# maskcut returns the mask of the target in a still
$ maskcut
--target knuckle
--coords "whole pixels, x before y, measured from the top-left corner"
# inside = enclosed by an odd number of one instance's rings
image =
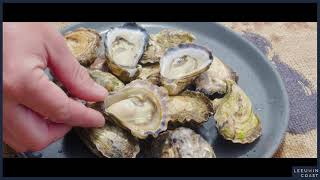
[[[85,68],[81,66],[79,67],[74,68],[73,79],[74,80],[79,81],[80,83],[85,81],[88,80],[89,76]]]

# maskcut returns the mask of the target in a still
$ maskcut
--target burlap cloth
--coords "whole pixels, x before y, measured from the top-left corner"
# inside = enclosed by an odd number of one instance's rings
[[[279,158],[317,158],[317,22],[301,22],[297,23],[291,22],[278,22],[274,23],[268,22],[222,22],[222,24],[240,34],[258,47],[276,67],[285,83],[289,97],[290,107],[290,113],[289,126],[283,142],[274,157]],[[69,22],[58,22],[52,24],[59,29],[63,28]],[[12,156],[13,151],[4,145],[4,156]]]

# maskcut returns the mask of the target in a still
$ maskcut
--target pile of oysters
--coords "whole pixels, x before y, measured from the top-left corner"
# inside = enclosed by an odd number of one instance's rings
[[[198,133],[197,129],[212,116],[216,123],[216,127],[219,133],[225,140],[242,144],[251,143],[261,136],[261,123],[254,111],[250,100],[243,90],[237,84],[239,78],[233,70],[212,54],[209,48],[194,43],[196,37],[189,32],[173,29],[165,29],[155,34],[150,34],[141,26],[135,23],[126,23],[118,27],[112,27],[104,34],[100,34],[93,29],[79,28],[64,34],[65,40],[72,53],[82,66],[86,67],[92,79],[107,89],[109,93],[104,102],[85,102],[86,106],[98,110],[105,116],[106,124],[101,128],[74,128],[84,143],[99,157],[118,158],[152,157],[157,158],[216,158],[213,147]]]

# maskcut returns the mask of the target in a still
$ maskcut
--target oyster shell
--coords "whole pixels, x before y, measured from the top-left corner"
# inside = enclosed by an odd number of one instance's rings
[[[252,142],[261,136],[261,124],[260,120],[257,115],[253,111],[252,105],[249,98],[239,86],[233,81],[227,79],[227,92],[222,101],[218,107],[214,116],[214,118],[216,121],[216,126],[219,132],[225,139],[230,140],[235,143],[239,143],[243,144]]]
[[[156,64],[146,65],[148,66],[143,66],[139,75],[137,78],[138,79],[147,80],[151,82],[152,84],[159,85],[160,83],[160,67],[158,63],[154,63]]]
[[[99,70],[89,70],[89,73],[90,77],[94,80],[100,85],[104,87],[110,92],[120,89],[124,87],[124,84],[116,77],[110,73],[106,72],[103,72]]]
[[[180,124],[189,123],[199,125],[202,123],[207,121],[210,115],[211,117],[213,110],[213,109],[212,105],[209,99],[203,94],[199,92],[187,91],[185,91],[179,95],[175,96],[170,96],[169,98],[168,109],[168,116],[170,120],[169,124],[170,123],[176,123]]]
[[[89,69],[92,70],[99,70],[105,72],[107,71],[107,66],[106,68],[105,63],[106,59],[102,58],[98,58],[100,57],[96,58],[92,64],[90,65]]]
[[[236,82],[238,81],[238,77],[234,71],[227,65],[225,64],[219,59],[215,57],[214,60],[207,71],[202,73],[195,81],[196,86],[196,90],[205,93],[205,94],[210,96],[216,93],[223,94],[226,92],[226,85],[225,80],[230,79],[228,80],[232,80]]]
[[[140,66],[138,64],[146,48],[149,38],[147,31],[135,23],[126,23],[119,27],[115,27],[110,29],[105,35],[105,53],[106,53],[108,69],[121,80],[125,82],[129,82],[134,79],[139,73]]]
[[[181,44],[176,47],[168,49],[165,54],[160,61],[160,68],[161,82],[163,86],[167,89],[170,95],[176,95],[183,91],[188,85],[192,83],[193,80],[197,78],[200,74],[208,69],[213,60],[212,53],[207,49],[201,46],[193,44]]]
[[[95,30],[86,28],[79,28],[73,31],[69,32],[68,32],[64,35],[67,45],[71,51],[72,53],[79,62],[81,64],[85,66],[88,66],[96,59],[97,55],[97,49],[98,49],[100,45],[101,37]]]
[[[165,29],[159,32],[160,33],[150,35],[150,39],[148,45],[148,46],[140,62],[140,63],[144,64],[149,63],[156,63],[160,61],[160,59],[168,48],[174,47],[180,44],[187,43],[192,43],[195,39],[195,38],[191,33],[184,31],[173,29]]]
[[[210,144],[203,138],[192,130],[184,127],[180,127],[174,130],[169,130],[163,133],[156,139],[152,142],[151,149],[152,153],[152,157],[169,158],[217,158]]]
[[[145,80],[134,80],[123,88],[115,92],[110,93],[110,94],[106,99],[104,104],[105,106],[105,114],[113,119],[113,120],[127,129],[130,130],[133,135],[141,139],[145,139],[150,135],[157,137],[159,133],[167,129],[168,120],[167,115],[167,106],[168,98],[167,91],[163,88],[156,86]]]

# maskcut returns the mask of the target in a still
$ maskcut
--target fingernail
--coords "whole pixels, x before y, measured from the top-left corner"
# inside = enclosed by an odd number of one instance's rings
[[[99,94],[102,94],[100,95],[104,97],[108,95],[108,91],[103,87],[97,83],[94,83],[94,87],[97,91]]]

